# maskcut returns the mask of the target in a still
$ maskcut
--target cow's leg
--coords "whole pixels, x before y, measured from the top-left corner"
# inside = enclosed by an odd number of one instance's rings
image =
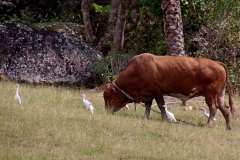
[[[208,95],[210,96],[206,96],[205,99],[206,102],[209,108],[210,115],[208,119],[207,125],[205,126],[211,126],[213,120],[215,116],[217,108],[216,108],[214,96]]]
[[[182,106],[186,107],[184,106],[186,106],[186,101],[189,99],[183,99],[185,98],[179,100],[183,101],[182,102]]]
[[[159,108],[161,112],[161,116],[163,120],[167,119],[167,114],[166,116],[165,108],[163,107],[165,104],[163,96],[163,94],[158,94],[160,95],[156,98],[155,99],[157,103],[158,107]]]
[[[227,110],[228,109],[222,106],[219,106],[219,109],[222,113],[225,119],[228,131],[229,130],[231,130],[230,117],[229,111]]]
[[[186,107],[184,106],[186,106],[186,101],[184,100],[182,100],[182,106]]]
[[[221,111],[225,119],[227,127],[227,129],[231,130],[230,118],[230,114],[227,106],[224,100],[225,87],[222,87],[219,93],[218,92],[217,101],[219,110]]]
[[[146,107],[144,117],[146,117],[148,120],[150,116],[151,104],[152,106],[152,101],[148,101],[150,102],[145,102],[145,109]]]

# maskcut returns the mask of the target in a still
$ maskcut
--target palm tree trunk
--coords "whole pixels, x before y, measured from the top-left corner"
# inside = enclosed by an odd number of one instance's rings
[[[171,55],[172,56],[184,56],[185,52],[184,51],[184,45],[183,28],[182,21],[180,4],[180,0],[163,0],[162,3],[163,14],[164,28],[165,39],[167,44],[167,54]]]

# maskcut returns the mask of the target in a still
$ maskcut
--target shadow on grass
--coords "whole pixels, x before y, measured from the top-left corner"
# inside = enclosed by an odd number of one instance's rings
[[[158,114],[160,115],[160,117],[158,118],[151,118],[151,117],[148,119],[143,115],[145,114],[140,115],[139,113],[134,114],[130,114],[126,112],[125,111],[120,114],[119,115],[123,117],[133,118],[136,119],[140,119],[144,120],[144,119],[154,121],[169,121],[169,123],[172,121],[167,120],[163,120],[161,119],[161,113],[157,111],[151,109],[151,111],[153,111]],[[196,124],[189,122],[188,122],[184,120],[178,119],[176,117],[177,122],[173,122],[171,123],[181,124],[188,125],[196,127],[204,127],[204,124],[200,123]]]

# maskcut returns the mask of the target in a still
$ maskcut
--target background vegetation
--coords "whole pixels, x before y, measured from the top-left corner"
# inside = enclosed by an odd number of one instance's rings
[[[234,92],[238,92],[240,88],[240,30],[240,1],[236,0],[214,0],[210,1],[202,0],[181,0],[181,9],[183,18],[185,46],[185,52],[187,56],[198,57],[204,57],[224,62],[228,67],[230,71],[230,79]],[[7,22],[22,23],[41,30],[57,30],[65,24],[65,28],[61,30],[70,34],[72,33],[76,36],[84,35],[84,31],[82,27],[83,21],[81,10],[81,1],[75,1],[71,0],[67,2],[59,0],[55,5],[49,3],[40,5],[40,8],[34,10],[33,5],[27,1],[21,1],[15,7],[9,8],[0,7],[0,22]],[[132,31],[125,35],[125,44],[123,50],[117,53],[118,55],[129,54],[132,56],[145,52],[149,52],[158,55],[166,55],[166,43],[164,37],[162,19],[161,0],[140,0],[140,20],[137,27]],[[91,9],[90,17],[94,34],[99,40],[107,29],[110,7],[110,0],[95,0]],[[113,44],[108,49],[103,51],[107,64],[101,69],[97,69],[99,74],[104,76],[107,81],[111,81],[113,77],[117,77],[122,64],[113,65],[113,62],[118,62],[121,56],[116,56],[115,47]]]
[[[109,115],[105,113],[104,104],[101,92],[94,90],[75,90],[67,88],[46,86],[35,86],[24,84],[20,86],[20,95],[23,101],[22,108],[18,107],[14,100],[16,85],[9,82],[0,82],[1,97],[0,98],[0,159],[102,159],[188,159],[224,159],[238,160],[240,155],[239,150],[240,137],[239,132],[240,131],[239,122],[240,115],[238,109],[235,117],[231,117],[232,121],[233,130],[229,131],[225,129],[225,122],[222,114],[218,111],[216,115],[217,122],[213,122],[212,128],[207,128],[203,127],[207,121],[200,108],[207,108],[205,103],[187,102],[187,105],[193,105],[193,111],[184,111],[179,104],[169,105],[169,110],[174,113],[176,118],[181,121],[176,122],[162,121],[159,114],[151,112],[150,120],[143,119],[144,108],[137,104],[137,112],[135,112],[132,104],[129,105],[130,110],[122,109],[114,115]],[[92,102],[95,109],[94,115],[90,114],[82,102],[81,93],[86,94],[88,100]],[[240,100],[240,96],[233,97],[237,106],[239,106]],[[157,110],[156,105],[152,108]]]

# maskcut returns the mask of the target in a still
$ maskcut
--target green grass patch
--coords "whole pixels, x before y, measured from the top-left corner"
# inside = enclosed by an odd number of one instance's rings
[[[14,100],[16,84],[8,82],[0,82],[0,159],[73,159],[175,159],[239,159],[240,154],[239,150],[240,138],[240,116],[239,111],[240,96],[235,96],[234,98],[237,109],[236,116],[231,118],[233,130],[227,131],[225,121],[219,110],[216,115],[217,122],[213,122],[212,127],[208,128],[203,127],[207,121],[200,108],[207,108],[206,104],[195,102],[186,102],[194,107],[192,111],[184,111],[179,104],[173,104],[169,105],[168,109],[175,114],[175,118],[182,120],[177,122],[163,121],[158,113],[152,112],[149,120],[142,118],[145,110],[141,105],[137,105],[137,110],[135,113],[133,104],[129,104],[130,110],[124,108],[112,115],[106,114],[104,107],[104,101],[101,92],[93,90],[76,90],[62,87],[42,86],[33,86],[29,84],[20,84],[20,95],[22,99],[22,108],[18,107]],[[95,109],[93,115],[88,111],[82,102],[82,93],[86,94],[86,99],[92,102]],[[158,110],[157,106],[153,106],[153,109]]]

